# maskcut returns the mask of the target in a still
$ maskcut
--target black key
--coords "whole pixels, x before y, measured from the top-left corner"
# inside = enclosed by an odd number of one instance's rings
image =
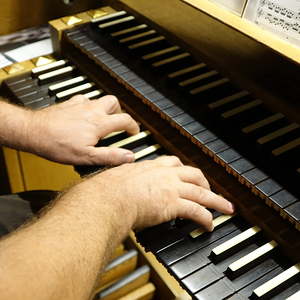
[[[166,109],[174,105],[174,103],[168,99],[166,98],[164,98],[154,103],[156,107],[157,106],[160,110],[162,110]]]
[[[255,188],[265,196],[270,196],[282,190],[282,186],[281,186],[276,182],[272,179],[269,178],[255,185]]]
[[[222,164],[226,164],[226,165],[232,162],[237,160],[237,159],[241,158],[241,155],[233,149],[231,148],[224,151],[220,152],[217,154],[215,159],[220,160]]]
[[[155,90],[154,91],[148,92],[144,94],[145,98],[146,98],[150,101],[152,102],[156,102],[164,98],[164,95]]]
[[[299,281],[292,284],[287,288],[280,292],[280,291],[275,294],[271,299],[273,300],[277,300],[286,299],[291,296],[300,291],[300,283]]]
[[[209,259],[209,255],[213,249],[228,240],[242,232],[242,229],[238,229],[220,239],[197,251],[186,257],[174,264],[170,267],[171,271],[180,279],[181,279],[192,273],[197,270],[198,270],[211,263],[211,260]]]
[[[208,142],[205,146],[208,150],[209,151],[214,155],[229,148],[230,146],[223,141],[224,140],[218,139],[211,142]]]
[[[270,200],[277,206],[282,209],[285,208],[290,205],[297,201],[298,201],[298,199],[286,190],[282,190],[270,196]]]
[[[187,237],[173,246],[171,246],[157,253],[157,255],[166,265],[170,265],[174,263],[192,253],[206,246],[232,232],[238,229],[238,226],[233,222],[229,222],[223,226],[214,230],[214,231],[210,233],[206,233],[200,236],[199,238],[193,239]]]
[[[254,185],[268,178],[268,176],[260,170],[257,168],[255,168],[242,174],[242,177],[247,180],[249,184]]]
[[[188,132],[190,135],[194,135],[207,129],[206,128],[206,127],[197,121],[193,121],[195,122],[189,123],[186,125],[182,125],[184,130]]]
[[[296,221],[299,222],[300,220],[300,203],[299,201],[291,205],[284,209],[287,214]]]
[[[204,145],[209,142],[213,141],[217,139],[217,136],[212,132],[208,130],[206,130],[204,131],[194,135],[193,137],[202,144],[204,144]]]
[[[233,162],[229,163],[229,167],[233,169],[235,172],[239,174],[239,175],[244,173],[254,168],[255,166],[249,161],[244,158],[241,158]]]
[[[195,295],[196,299],[201,300],[217,300],[224,299],[232,295],[235,291],[231,283],[228,279],[224,278],[223,278],[202,291],[201,291]]]
[[[189,114],[185,113],[183,113],[173,118],[173,121],[177,123],[178,125],[182,127],[191,123],[197,123],[194,118],[192,118]]]
[[[175,105],[173,105],[173,106],[162,111],[167,115],[167,116],[171,118],[175,117],[184,113],[184,111],[179,107]]]

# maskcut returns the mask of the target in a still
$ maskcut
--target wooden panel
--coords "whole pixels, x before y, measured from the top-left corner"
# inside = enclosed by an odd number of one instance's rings
[[[69,185],[73,182],[79,179],[79,175],[74,171],[72,166],[68,166],[52,162],[28,153],[23,152],[19,152],[20,162],[24,179],[24,186],[25,190],[47,189],[54,190],[61,190]]]
[[[295,46],[271,33],[267,31],[262,29],[254,24],[235,15],[231,13],[225,9],[209,1],[205,0],[182,0],[193,6],[205,12],[228,25],[246,34],[259,42],[264,44],[283,55],[293,60],[298,63],[300,63],[300,48]]]
[[[45,24],[50,20],[56,18],[67,15],[70,15],[89,9],[98,7],[100,1],[96,0],[75,0],[73,5],[65,5],[62,0],[41,1],[33,0],[1,0],[0,19],[0,35],[5,34],[29,27]]]
[[[23,175],[21,171],[20,163],[18,153],[16,150],[5,147],[3,147],[3,151],[7,172],[7,174],[9,178],[9,181],[12,194],[13,193],[21,192],[25,190]]]

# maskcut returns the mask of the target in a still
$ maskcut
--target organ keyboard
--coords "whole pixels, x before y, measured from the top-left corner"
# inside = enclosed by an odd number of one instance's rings
[[[206,233],[194,223],[184,220],[172,221],[137,233],[138,240],[159,259],[195,299],[277,299],[296,298],[299,293],[299,233],[300,205],[297,184],[299,180],[299,125],[282,112],[269,110],[262,99],[257,99],[250,91],[242,89],[228,77],[205,61],[186,50],[182,44],[174,42],[139,16],[121,10],[95,20],[91,24],[79,25],[63,34],[62,51],[66,58],[4,82],[6,90],[15,101],[31,108],[41,108],[66,99],[79,92],[91,99],[110,93],[118,94],[126,110],[134,115],[146,128],[136,137],[128,137],[122,132],[108,137],[99,143],[113,147],[124,147],[134,151],[137,160],[152,159],[162,154],[173,153],[180,156],[183,161],[201,167],[209,178],[215,190],[222,193],[236,204],[238,211],[237,216],[223,216],[213,211],[215,228],[213,233]],[[241,183],[237,185],[235,178]]]

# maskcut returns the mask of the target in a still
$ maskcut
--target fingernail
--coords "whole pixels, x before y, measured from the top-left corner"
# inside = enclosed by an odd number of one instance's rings
[[[134,160],[134,154],[131,152],[127,152],[129,153],[125,153],[124,157],[124,161],[127,162],[133,162]]]
[[[232,211],[232,214],[235,210],[235,208],[233,203],[229,202],[228,205],[229,210]]]
[[[208,231],[211,232],[214,230],[214,225],[212,224],[209,229]]]

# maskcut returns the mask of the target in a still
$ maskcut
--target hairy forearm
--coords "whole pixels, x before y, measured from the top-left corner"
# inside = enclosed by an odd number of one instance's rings
[[[131,226],[130,218],[126,218],[122,209],[113,203],[108,194],[103,193],[100,199],[94,197],[101,194],[94,189],[105,189],[100,183],[89,180],[73,188],[69,192],[58,199],[54,204],[43,216],[4,240],[0,242],[0,271],[1,275],[0,290],[0,299],[20,299],[24,300],[35,299],[43,300],[54,299],[74,300],[79,299],[89,299],[96,279],[99,272],[111,254],[112,250],[126,237]],[[122,214],[122,220],[119,219]]]
[[[3,100],[5,99],[0,98],[0,144],[3,145],[23,150],[27,150],[28,136],[29,134],[33,134],[28,132],[28,127],[29,121],[32,116],[33,112],[27,109],[14,105],[8,103]]]

